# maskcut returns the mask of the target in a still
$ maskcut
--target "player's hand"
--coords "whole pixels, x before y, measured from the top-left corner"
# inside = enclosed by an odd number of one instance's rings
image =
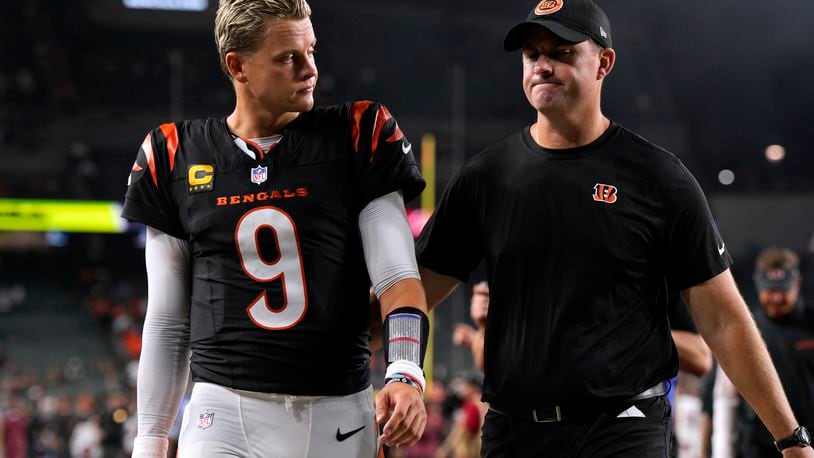
[[[168,449],[168,439],[163,437],[141,436],[137,436],[134,442],[134,446],[132,454],[132,458],[166,458]]]
[[[461,323],[455,325],[453,333],[452,340],[454,345],[458,346],[462,346],[469,347],[477,331],[469,325]]]
[[[406,383],[394,382],[386,385],[378,394],[375,401],[376,423],[380,425],[384,424],[381,440],[386,446],[405,447],[412,445],[420,439],[426,426],[427,416],[421,393],[413,386]]]

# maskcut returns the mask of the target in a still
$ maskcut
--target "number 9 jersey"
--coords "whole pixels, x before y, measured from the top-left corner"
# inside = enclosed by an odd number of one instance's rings
[[[287,125],[278,144],[266,154],[251,141],[233,136],[223,119],[194,120],[165,124],[147,134],[133,165],[122,217],[150,226],[189,243],[191,251],[190,345],[192,379],[244,390],[302,395],[344,395],[360,391],[370,384],[369,355],[369,286],[358,225],[358,214],[373,199],[400,190],[406,202],[419,194],[424,186],[409,143],[387,108],[374,102],[360,101],[339,106],[317,107]],[[240,142],[255,154],[253,159],[239,146]]]

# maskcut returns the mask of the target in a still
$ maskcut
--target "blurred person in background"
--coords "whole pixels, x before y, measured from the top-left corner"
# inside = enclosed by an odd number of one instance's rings
[[[91,415],[86,418],[75,425],[70,437],[69,445],[70,455],[73,458],[99,458],[103,457],[102,441],[104,437],[104,433],[99,423],[98,416]]]
[[[787,394],[794,413],[803,424],[814,424],[814,308],[805,302],[800,294],[802,281],[798,254],[789,249],[781,247],[770,247],[761,251],[756,259],[753,279],[758,293],[759,307],[754,308],[755,317]],[[723,375],[716,382],[720,387],[716,394],[722,401],[715,405],[714,415],[720,415],[719,423],[732,425],[734,438],[725,444],[733,446],[734,456],[741,458],[765,458],[781,455],[771,444],[771,435],[748,404],[742,401],[725,403],[723,400],[734,398],[737,394]]]
[[[434,455],[438,458],[452,457],[457,458],[468,458],[480,456],[481,442],[481,428],[487,407],[481,400],[481,391],[482,379],[480,375],[471,371],[455,378],[450,385],[450,395],[458,397],[460,404],[454,413],[451,427],[446,438]]]
[[[313,95],[318,75],[315,59],[316,38],[306,0],[221,0],[216,14],[215,35],[220,62],[236,93],[235,110],[224,118],[166,123],[148,133],[133,164],[122,216],[147,225],[146,260],[149,292],[137,386],[138,431],[133,456],[166,457],[169,431],[191,371],[195,384],[185,412],[178,445],[180,457],[249,456],[314,456],[374,457],[379,441],[377,423],[383,425],[382,443],[404,447],[417,441],[425,427],[423,359],[430,327],[403,202],[417,196],[424,186],[408,140],[385,105],[363,100],[339,106],[315,107]],[[372,285],[380,301],[387,372],[385,384],[373,406],[370,382],[368,289]]]
[[[490,295],[484,346],[484,399],[490,406],[483,428],[483,456],[667,457],[670,452],[671,408],[665,396],[668,380],[677,374],[678,360],[667,317],[668,291],[680,291],[704,340],[779,441],[806,445],[805,429],[795,419],[761,337],[729,271],[731,261],[699,184],[677,157],[605,117],[600,104],[603,82],[612,70],[616,59],[608,16],[591,0],[543,0],[504,37],[506,51],[521,50],[524,92],[537,117],[534,122],[470,159],[450,182],[419,240],[419,264],[429,307],[436,306],[485,259]],[[784,456],[814,457],[811,447],[789,447]]]
[[[29,423],[27,410],[22,400],[14,397],[10,401],[10,405],[4,416],[3,427],[4,432],[3,439],[5,458],[24,458],[29,456],[29,451],[27,434]]]
[[[460,323],[456,324],[453,334],[453,344],[457,346],[462,346],[468,348],[471,353],[475,367],[481,371],[483,370],[483,351],[484,335],[489,303],[489,288],[487,282],[482,281],[475,284],[472,289],[472,294],[470,302],[470,317],[475,324],[476,328],[464,323]]]

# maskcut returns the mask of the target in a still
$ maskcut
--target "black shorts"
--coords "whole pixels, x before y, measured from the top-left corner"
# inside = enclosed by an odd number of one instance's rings
[[[618,412],[606,413],[582,420],[542,423],[498,413],[492,410],[487,413],[482,430],[482,457],[493,458],[525,458],[529,457],[552,458],[669,458],[672,425],[670,404],[665,395],[641,400],[621,408]],[[618,417],[622,412],[626,412],[628,416]]]

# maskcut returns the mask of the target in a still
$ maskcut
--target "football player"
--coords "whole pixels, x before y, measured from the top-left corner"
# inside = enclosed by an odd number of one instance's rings
[[[423,361],[428,332],[425,301],[403,203],[419,194],[424,186],[408,140],[385,105],[363,100],[339,106],[315,107],[313,94],[318,74],[314,56],[316,40],[306,0],[220,0],[214,31],[221,64],[236,93],[235,110],[225,118],[188,120],[161,125],[147,134],[131,171],[123,217],[147,225],[146,261],[149,293],[138,379],[138,430],[133,457],[166,457],[169,430],[184,392],[190,370],[195,383],[184,416],[179,442],[180,457],[249,456],[315,456],[374,457],[381,442],[395,446],[412,445],[425,427]],[[387,369],[386,382],[374,405],[370,383],[368,291],[371,283],[380,301]]]

